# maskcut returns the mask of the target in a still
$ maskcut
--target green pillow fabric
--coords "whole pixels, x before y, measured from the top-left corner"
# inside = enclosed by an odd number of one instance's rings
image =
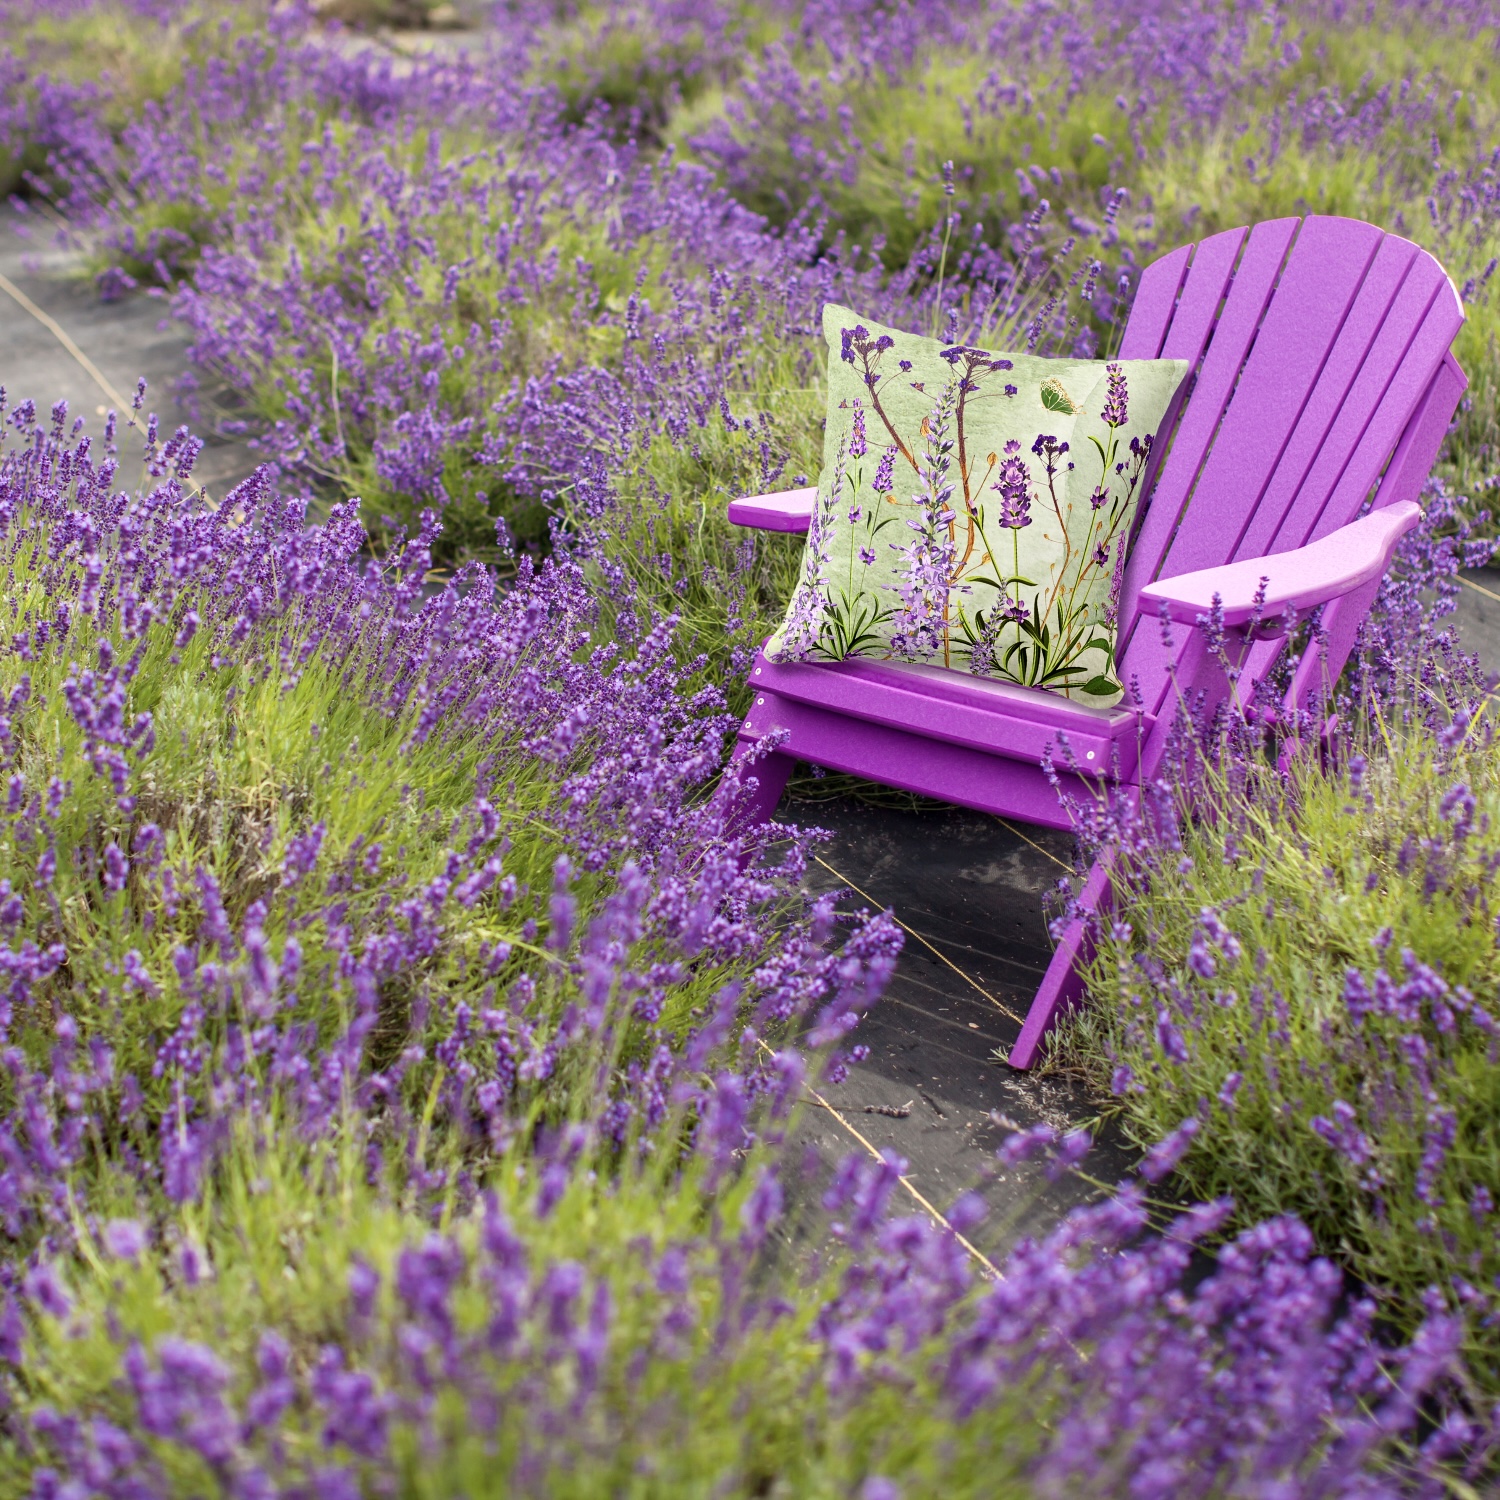
[[[1125,555],[1153,442],[1188,365],[1180,360],[1087,361],[992,353],[864,323],[849,309],[827,305],[823,329],[829,345],[829,393],[823,469],[798,588],[765,653],[773,661],[837,660],[857,656],[925,663],[1065,694],[1091,706],[1107,707],[1123,694],[1115,669],[1116,616]]]

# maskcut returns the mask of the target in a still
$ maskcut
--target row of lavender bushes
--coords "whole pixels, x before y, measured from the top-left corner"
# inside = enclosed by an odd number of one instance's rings
[[[1489,1442],[1471,1320],[1441,1297],[1394,1329],[1315,1252],[1344,1247],[1315,1204],[1305,1231],[1273,1196],[1173,1217],[1133,1186],[992,1270],[924,1218],[903,1217],[896,1164],[850,1161],[831,1180],[809,1179],[779,1145],[806,1071],[824,1068],[889,971],[897,936],[881,918],[841,921],[795,896],[806,841],[793,835],[749,871],[716,768],[746,657],[783,600],[796,554],[782,539],[736,539],[720,519],[724,496],[813,471],[821,441],[817,308],[833,296],[897,323],[1087,349],[1109,336],[1138,257],[1165,238],[1116,187],[1232,125],[1250,84],[1302,109],[1285,23],[1245,11],[1090,31],[1042,6],[975,17],[946,7],[503,10],[497,54],[401,58],[317,31],[308,14],[165,4],[12,6],[8,139],[36,215],[63,213],[96,253],[106,295],[160,285],[193,329],[203,408],[256,433],[273,468],[220,505],[191,498],[180,443],[133,494],[66,430],[17,413],[4,476],[12,590],[6,860],[4,1478],[13,1493],[813,1493],[1042,1492],[1360,1494],[1484,1474]],[[1103,87],[1152,63],[1125,168],[1041,167]],[[966,97],[941,70],[979,41],[1029,79]],[[1160,1091],[1148,1185],[1208,1137],[1172,1129],[1193,1107]],[[859,130],[950,127],[976,145],[878,153]],[[973,178],[1010,148],[1039,154],[1012,199]],[[101,79],[78,46],[106,11],[126,41]],[[144,21],[175,33],[160,76],[135,65]],[[949,1219],[983,1245],[978,1200],[962,1199]],[[1193,1244],[1218,1240],[1216,1273],[1188,1275]],[[320,530],[281,496],[314,485]],[[880,223],[853,213],[890,179]]]

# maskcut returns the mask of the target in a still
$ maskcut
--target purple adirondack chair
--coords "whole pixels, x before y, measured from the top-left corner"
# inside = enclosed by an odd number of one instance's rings
[[[1400,537],[1421,517],[1416,501],[1467,381],[1450,348],[1463,319],[1460,301],[1442,266],[1416,245],[1357,220],[1309,216],[1225,232],[1162,256],[1144,272],[1120,350],[1120,358],[1181,357],[1190,367],[1156,447],[1167,454],[1148,487],[1123,577],[1118,658],[1122,681],[1138,685],[1142,706],[1092,710],[1056,695],[925,666],[865,659],[826,664],[755,662],[750,681],[756,696],[738,737],[737,760],[773,731],[787,734],[779,748],[754,765],[747,817],[769,819],[797,759],[991,813],[1055,827],[1070,827],[1070,818],[1040,764],[1046,747],[1065,736],[1072,768],[1056,771],[1067,793],[1097,795],[1113,766],[1125,796],[1154,776],[1166,748],[1178,692],[1223,699],[1229,688],[1200,627],[1217,594],[1228,635],[1243,660],[1240,693],[1266,676],[1284,643],[1255,626],[1257,589],[1267,580],[1260,619],[1322,606],[1327,654],[1306,653],[1288,688],[1286,707],[1305,710],[1323,680],[1341,671]],[[1090,955],[1091,923],[1080,916],[1062,936],[1009,1059],[1014,1067],[1031,1067],[1051,1020],[1082,993],[1078,967]],[[806,532],[817,490],[805,489],[732,502],[730,521],[776,532]],[[1096,913],[1111,901],[1110,871],[1102,861],[1084,883],[1082,910]],[[1163,608],[1178,623],[1169,649],[1159,619]]]

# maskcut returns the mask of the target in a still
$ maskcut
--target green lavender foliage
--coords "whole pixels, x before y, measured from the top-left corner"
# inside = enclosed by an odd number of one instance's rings
[[[1500,1036],[1493,1018],[1499,981],[1500,783],[1493,716],[1432,724],[1417,716],[1370,719],[1336,768],[1303,753],[1284,772],[1235,778],[1206,771],[1203,811],[1183,822],[1179,847],[1121,858],[1121,904],[1088,970],[1091,1004],[1067,1027],[1054,1055],[1085,1067],[1132,1140],[1151,1145],[1194,1116],[1200,1131],[1178,1170],[1184,1192],[1232,1195],[1247,1222],[1271,1213],[1296,1212],[1406,1328],[1421,1320],[1433,1294],[1466,1317],[1470,1366],[1488,1390],[1500,1389],[1500,1351],[1493,1314],[1500,1263],[1493,1205],[1500,1201]]]

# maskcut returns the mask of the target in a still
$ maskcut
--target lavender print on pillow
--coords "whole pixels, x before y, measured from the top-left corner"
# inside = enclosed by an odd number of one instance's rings
[[[829,409],[822,474],[798,588],[766,651],[771,660],[834,660],[860,656],[926,663],[1066,694],[1096,707],[1112,704],[1123,694],[1115,669],[1116,619],[1125,555],[1151,454],[1172,397],[1186,373],[1186,362],[1053,360],[951,344],[862,323],[849,309],[828,305],[823,328],[829,344]]]

